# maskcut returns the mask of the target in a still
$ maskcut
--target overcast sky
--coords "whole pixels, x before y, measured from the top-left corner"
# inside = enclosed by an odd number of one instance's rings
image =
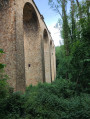
[[[58,29],[54,28],[55,24],[57,23],[59,16],[56,12],[55,14],[55,11],[52,10],[48,4],[48,0],[34,0],[34,1],[36,4],[40,12],[44,17],[44,20],[47,26],[51,33],[51,35],[54,41],[56,47],[57,46],[61,44],[58,42],[62,40],[60,36],[60,31]]]

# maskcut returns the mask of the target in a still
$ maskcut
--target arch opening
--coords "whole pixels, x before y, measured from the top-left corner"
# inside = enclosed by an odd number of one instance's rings
[[[24,32],[25,30],[27,34],[29,32],[30,37],[32,32],[32,35],[36,34],[34,35],[37,35],[38,31],[39,24],[38,20],[37,15],[33,7],[30,3],[26,3],[23,10],[23,20],[24,28]],[[33,34],[33,33],[34,33],[35,34]]]
[[[39,23],[37,15],[35,10],[31,3],[26,3],[23,10],[23,20],[24,36],[24,44],[25,60],[25,71],[26,81],[26,85],[31,85],[29,84],[36,85],[37,83],[38,72],[37,70],[39,69],[39,65],[38,67],[37,62],[39,62],[37,58],[39,53],[38,52],[38,47],[37,43],[38,45],[39,30]]]

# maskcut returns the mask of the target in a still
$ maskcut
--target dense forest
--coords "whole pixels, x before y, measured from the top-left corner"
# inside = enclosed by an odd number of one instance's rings
[[[0,119],[90,119],[90,8],[90,4],[89,0],[85,0],[80,2],[77,0],[49,0],[49,4],[52,9],[60,15],[60,19],[59,19],[57,24],[56,25],[57,29],[59,27],[62,29],[60,30],[63,40],[63,45],[56,47],[56,60],[57,76],[55,80],[55,81],[50,84],[45,83],[43,84],[39,83],[36,87],[31,85],[30,86],[26,88],[26,90],[24,94],[20,92],[13,92],[13,88],[8,85],[7,80],[9,80],[4,70],[5,64],[0,63]],[[69,14],[67,11],[68,1],[70,5],[70,7]],[[4,53],[3,49],[0,49],[0,57]]]
[[[85,2],[85,0],[79,3],[79,1],[77,0],[71,0],[69,1],[70,7],[70,11],[67,15],[67,7],[68,1],[66,0],[56,0],[56,3],[55,3],[51,0],[50,0],[50,4],[53,9],[58,13],[59,13],[61,17],[60,18],[57,27],[59,26],[62,30],[61,31],[61,35],[64,40],[64,45],[63,45],[60,47],[56,47],[57,67],[57,78],[61,78],[60,77],[64,79],[70,80],[77,83],[77,85],[81,85],[81,87],[88,90],[88,88],[90,85],[90,48],[90,12],[89,8],[90,6],[90,2],[87,0]]]

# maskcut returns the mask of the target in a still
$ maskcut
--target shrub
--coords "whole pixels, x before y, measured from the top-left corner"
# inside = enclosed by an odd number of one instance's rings
[[[73,83],[69,81],[63,80],[58,80],[50,84],[40,84],[37,86],[36,87],[30,86],[27,90],[25,95],[26,99],[25,107],[26,111],[26,117],[28,114],[28,118],[35,119],[81,119],[89,119],[90,115],[89,116],[90,110],[89,104],[90,106],[89,99],[89,95],[87,94],[82,94],[84,93],[79,94],[77,91],[77,89],[76,84]]]

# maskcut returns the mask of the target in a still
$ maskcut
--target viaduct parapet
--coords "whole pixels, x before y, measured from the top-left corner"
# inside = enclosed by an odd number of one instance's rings
[[[25,87],[31,85],[29,84],[35,85],[40,82],[46,82],[50,83],[55,80],[56,74],[56,63],[55,50],[55,46],[49,31],[44,21],[44,19],[42,15],[40,13],[38,9],[33,0],[0,0],[1,1],[0,4],[0,49],[3,49],[5,53],[0,59],[0,62],[4,63],[7,65],[5,69],[5,70],[8,75],[10,79],[8,80],[9,84],[13,87],[15,91],[25,91]]]

